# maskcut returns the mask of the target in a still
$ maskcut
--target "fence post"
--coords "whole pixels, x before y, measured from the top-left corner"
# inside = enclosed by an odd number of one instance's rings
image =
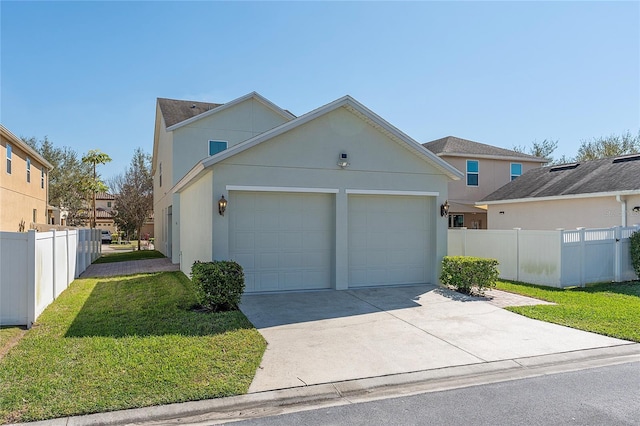
[[[466,256],[467,246],[467,229],[466,227],[462,227],[461,230],[463,233],[463,245],[462,256]]]
[[[70,273],[71,255],[70,251],[69,234],[69,229],[65,229],[66,257],[66,281],[65,285],[68,286],[70,283]]]
[[[582,287],[585,287],[585,279],[586,273],[585,269],[586,267],[584,259],[585,253],[585,244],[586,246],[585,237],[585,227],[576,228],[579,232],[579,247],[580,269],[580,281],[579,285]]]
[[[27,328],[30,329],[35,321],[36,298],[35,289],[36,251],[36,230],[29,230],[27,234],[27,260],[26,264],[27,270],[26,269],[27,312]]]
[[[622,235],[622,227],[614,227],[615,248],[614,261],[614,282],[621,282],[622,254],[622,247],[621,243]]]
[[[516,281],[520,281],[520,271],[521,267],[520,262],[520,254],[519,233],[521,229],[521,228],[512,228],[515,230],[516,234]]]
[[[57,287],[56,276],[56,259],[56,231],[57,230],[53,229],[51,231],[53,235],[52,236],[52,248],[51,252],[52,258],[52,276],[53,292],[52,296],[54,301],[56,298]]]

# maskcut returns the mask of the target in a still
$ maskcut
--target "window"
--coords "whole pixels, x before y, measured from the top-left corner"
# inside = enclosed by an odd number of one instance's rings
[[[32,222],[35,223],[37,223],[37,209],[33,209],[33,218]]]
[[[209,140],[209,155],[211,156],[223,151],[227,149],[228,142],[225,141]]]
[[[479,162],[476,160],[467,160],[467,186],[479,186]]]
[[[112,207],[112,202],[108,201],[107,203],[107,207],[110,207],[108,208]]]
[[[41,188],[44,189],[45,187],[45,174],[44,165],[41,169]]]
[[[8,174],[11,174],[11,168],[12,152],[12,148],[10,144],[7,144],[6,147],[6,156],[7,154],[6,163],[6,170]]]
[[[511,163],[510,168],[510,180],[512,181],[518,177],[522,175],[522,164],[518,163]]]
[[[452,228],[464,227],[464,215],[460,214],[455,214],[453,215],[449,215],[449,227]]]
[[[26,166],[27,176],[26,174],[27,183],[30,183],[31,179],[31,162],[29,157],[27,157],[26,162]],[[35,220],[34,221],[35,223]]]
[[[159,185],[161,188],[162,184],[162,163],[159,163]]]

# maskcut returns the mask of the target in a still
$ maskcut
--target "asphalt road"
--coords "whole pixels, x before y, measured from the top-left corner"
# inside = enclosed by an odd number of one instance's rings
[[[425,394],[331,407],[256,419],[234,423],[241,425],[456,425],[640,425],[640,363],[636,362],[499,383]]]

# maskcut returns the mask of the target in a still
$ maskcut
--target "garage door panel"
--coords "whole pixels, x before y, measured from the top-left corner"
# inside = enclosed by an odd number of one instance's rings
[[[245,270],[245,276],[251,276],[252,285],[247,284],[247,292],[330,288],[332,276],[331,272],[334,235],[334,203],[332,194],[267,193],[239,192],[231,191],[230,196],[230,227],[229,232],[231,257],[237,259]],[[241,206],[252,206],[251,211],[237,211]]]
[[[349,212],[348,234],[349,248],[349,287],[426,283],[430,267],[429,222],[430,203],[428,198],[417,196],[385,196],[351,195],[348,200]]]

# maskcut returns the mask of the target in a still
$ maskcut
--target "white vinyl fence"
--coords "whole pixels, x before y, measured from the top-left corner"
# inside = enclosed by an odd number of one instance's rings
[[[487,230],[449,229],[448,234],[448,256],[472,256],[498,259],[500,278],[555,287],[583,286],[589,283],[602,282],[620,282],[638,279],[631,262],[629,237],[636,231],[640,231],[640,226],[597,229],[558,230],[552,231],[522,230]]]
[[[0,325],[25,325],[30,328],[41,313],[76,278],[101,254],[101,229],[77,229],[61,231],[37,232],[33,230],[25,233],[13,232],[0,232]]]

